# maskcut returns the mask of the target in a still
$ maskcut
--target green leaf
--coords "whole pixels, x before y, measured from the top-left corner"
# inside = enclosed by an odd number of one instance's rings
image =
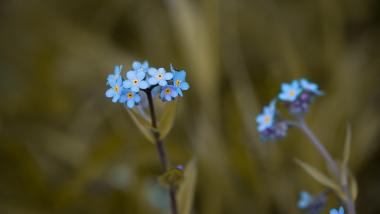
[[[154,143],[154,139],[152,133],[152,128],[150,122],[143,117],[137,112],[134,110],[133,110],[126,108],[131,117],[137,126],[144,135],[150,142]]]
[[[319,170],[312,166],[300,160],[296,159],[295,160],[296,164],[297,164],[307,173],[317,181],[322,184],[330,188],[336,192],[341,198],[344,198],[344,194],[338,184],[328,177],[323,173]]]
[[[183,182],[184,178],[184,171],[176,168],[170,168],[169,170],[159,177],[159,182],[162,186],[170,188],[171,187],[176,188]]]
[[[177,197],[179,210],[179,214],[190,214],[191,212],[196,184],[197,178],[197,168],[195,159],[194,159],[189,162],[185,168],[184,177],[184,179],[178,190]]]
[[[350,173],[350,190],[351,196],[354,202],[357,198],[358,194],[358,185],[356,180],[354,176]]]
[[[174,120],[176,111],[176,101],[172,101],[174,102],[167,102],[165,105],[164,109],[160,118],[158,122],[158,131],[159,129],[161,139],[164,139],[170,131],[173,125]]]
[[[345,186],[347,185],[347,181],[348,173],[347,175],[348,169],[348,164],[350,155],[351,141],[352,137],[351,126],[349,125],[347,125],[346,137],[345,142],[343,154],[343,158],[341,168],[341,181],[343,186]]]

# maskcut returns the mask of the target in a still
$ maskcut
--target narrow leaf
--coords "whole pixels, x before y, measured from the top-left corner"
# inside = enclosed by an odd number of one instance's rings
[[[137,126],[144,135],[150,142],[154,143],[154,138],[153,138],[151,130],[152,130],[150,123],[150,121],[148,121],[144,118],[138,113],[133,110],[126,108],[131,117]]]
[[[356,180],[354,176],[350,173],[350,190],[351,196],[354,202],[357,198],[358,194],[358,185]]]
[[[185,168],[184,177],[184,179],[178,190],[177,197],[179,210],[179,214],[189,214],[191,213],[192,205],[193,203],[195,190],[197,177],[197,169],[196,162],[194,159],[189,162]]]
[[[159,129],[161,139],[164,139],[170,131],[172,127],[174,121],[176,110],[176,101],[172,101],[174,102],[169,102],[165,104],[165,107],[162,113],[162,115],[158,123],[158,131]]]
[[[350,125],[347,125],[346,137],[345,142],[343,154],[343,158],[341,168],[341,181],[343,186],[346,186],[347,184],[347,180],[348,174],[347,176],[349,158],[350,156],[351,138],[352,134]]]
[[[319,170],[312,166],[300,160],[296,159],[295,160],[296,164],[297,164],[307,173],[317,181],[322,184],[332,189],[333,190],[342,198],[344,197],[344,194],[338,184],[332,180]]]

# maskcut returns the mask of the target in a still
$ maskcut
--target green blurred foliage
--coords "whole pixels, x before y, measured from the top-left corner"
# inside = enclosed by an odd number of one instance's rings
[[[326,94],[315,103],[307,117],[309,124],[336,159],[342,159],[346,123],[352,123],[352,153],[349,165],[358,180],[359,189],[358,202],[359,213],[380,213],[377,200],[380,189],[379,111],[380,30],[380,2],[373,0],[323,0],[311,1],[289,0],[164,0],[160,1],[152,0],[65,0],[2,0],[0,7],[0,213],[21,214],[58,213],[130,213],[137,214],[165,212],[165,196],[156,184],[160,166],[154,146],[145,139],[122,106],[113,104],[104,96],[106,75],[112,71],[114,64],[129,64],[135,59],[148,59],[153,66],[174,65],[187,71],[191,89],[178,103],[174,126],[165,141],[172,164],[185,164],[195,156],[198,168],[193,213],[301,213],[295,208],[299,190],[322,191],[322,187],[293,163],[295,157],[322,168],[324,162],[305,137],[297,130],[290,130],[288,138],[275,144],[260,144],[254,119],[261,109],[279,90],[279,83],[303,76],[319,83]],[[338,201],[331,196],[331,206],[336,207]]]

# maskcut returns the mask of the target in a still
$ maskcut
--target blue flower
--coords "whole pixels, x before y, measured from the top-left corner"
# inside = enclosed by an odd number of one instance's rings
[[[128,71],[126,75],[128,79],[123,82],[123,86],[126,88],[130,88],[133,92],[137,92],[141,89],[145,89],[149,87],[149,86],[148,82],[144,80],[145,76],[145,72],[138,70],[130,70],[132,71]]]
[[[301,191],[300,196],[300,198],[298,202],[298,208],[302,209],[306,209],[312,202],[313,198],[312,197],[309,193],[305,191]]]
[[[188,83],[187,83],[185,79],[186,77],[186,72],[183,70],[177,72],[173,67],[171,64],[171,71],[173,74],[173,85],[176,87],[177,91],[180,96],[183,96],[182,91],[183,90],[188,90],[190,87]]]
[[[274,119],[276,111],[275,106],[276,102],[274,99],[270,104],[269,106],[264,107],[263,112],[263,113],[257,116],[256,121],[258,124],[258,131],[261,132],[268,128],[272,126],[274,122]]]
[[[114,68],[114,74],[112,74],[108,75],[107,80],[107,85],[114,85],[117,80],[121,77],[120,74],[122,70],[123,66],[121,65],[115,65]]]
[[[105,94],[107,98],[108,97],[111,98],[112,96],[112,102],[114,102],[114,103],[118,101],[120,97],[121,92],[123,88],[122,87],[122,78],[120,77],[115,80],[111,78],[112,79],[108,79],[107,86],[108,84],[111,88],[108,89]]]
[[[338,211],[338,209],[332,209],[330,210],[330,214],[344,214],[344,208],[341,206]]]
[[[301,87],[305,90],[316,94],[320,95],[323,93],[318,89],[318,85],[314,83],[310,82],[306,79],[301,79],[300,82]]]
[[[299,84],[298,81],[294,80],[293,82],[289,84],[283,83],[281,89],[282,87],[282,92],[278,95],[279,99],[284,101],[288,101],[292,102],[296,100],[298,96],[302,91],[302,89]]]
[[[136,105],[141,101],[141,98],[138,93],[131,91],[133,90],[128,89],[124,89],[122,92],[122,96],[121,94],[119,101],[122,103],[126,104],[129,107],[127,108],[132,108]]]
[[[178,91],[177,93],[176,87],[169,85],[162,87],[162,90],[160,96],[163,101],[170,101],[174,99],[174,98],[178,96]]]
[[[132,65],[132,69],[136,71],[142,71],[146,73],[148,71],[149,67],[149,65],[147,61],[145,61],[142,63],[138,61],[133,61]]]
[[[167,80],[171,80],[173,78],[173,74],[170,72],[167,73],[164,68],[160,68],[158,69],[154,68],[150,68],[148,71],[149,75],[151,76],[148,80],[148,81],[150,85],[154,85],[158,84],[161,86],[166,86],[167,84]]]

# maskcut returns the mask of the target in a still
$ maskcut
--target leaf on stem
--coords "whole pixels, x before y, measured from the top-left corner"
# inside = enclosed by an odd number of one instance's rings
[[[169,102],[165,103],[165,106],[161,116],[158,122],[158,131],[159,129],[161,139],[164,139],[170,131],[173,125],[174,120],[176,111],[176,101],[172,101],[174,102]]]
[[[350,175],[350,190],[351,196],[354,202],[357,198],[358,194],[358,186],[357,182],[355,178],[352,174],[351,172]]]
[[[143,117],[137,112],[133,110],[126,108],[131,117],[137,126],[144,135],[150,142],[154,143],[154,139],[152,133],[152,128],[150,122]]]
[[[197,178],[197,171],[196,160],[192,159],[187,165],[185,168],[184,176],[184,180],[180,186],[178,191],[177,196],[179,211],[180,214],[190,214],[193,202],[196,184]]]
[[[344,194],[338,184],[331,179],[319,170],[312,166],[300,160],[296,159],[295,160],[296,164],[297,164],[307,173],[317,181],[326,186],[330,188],[337,193],[339,197],[344,198]]]

